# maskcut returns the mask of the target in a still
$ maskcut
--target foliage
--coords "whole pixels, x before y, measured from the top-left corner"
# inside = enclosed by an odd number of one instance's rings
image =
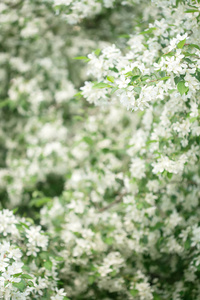
[[[148,1],[88,0],[55,0],[37,1],[5,0],[0,5],[0,63],[1,67],[0,76],[2,83],[0,89],[0,245],[0,299],[103,300],[113,299],[158,300],[198,300],[200,293],[200,211],[199,207],[200,173],[199,163],[200,145],[199,111],[200,107],[200,2],[193,0]]]

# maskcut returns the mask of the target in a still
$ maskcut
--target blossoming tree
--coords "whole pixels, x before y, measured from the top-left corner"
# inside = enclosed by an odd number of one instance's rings
[[[0,200],[0,299],[87,300],[133,299],[138,300],[200,300],[200,211],[199,207],[200,187],[200,127],[199,123],[200,95],[200,2],[196,0],[143,1],[131,0],[124,1],[112,0],[55,0],[37,1],[5,0],[0,5],[0,63],[1,67],[0,76],[2,82],[0,90]]]

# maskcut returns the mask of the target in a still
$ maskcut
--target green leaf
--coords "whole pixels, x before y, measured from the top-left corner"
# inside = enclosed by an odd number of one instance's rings
[[[16,273],[18,274],[14,274],[13,277],[16,278],[21,276],[23,274],[21,273]]]
[[[178,6],[181,1],[182,0],[176,0],[176,7],[178,7]]]
[[[75,57],[72,59],[81,60],[85,60],[87,62],[91,60],[87,57],[85,56],[77,56],[79,57]]]
[[[167,176],[170,180],[172,178],[173,174],[174,173],[167,172]]]
[[[73,119],[77,121],[83,121],[84,119],[85,118],[79,115],[75,115],[77,116],[73,116]]]
[[[183,78],[176,76],[174,79],[175,84],[177,85],[178,83],[178,81],[179,83],[182,79]]]
[[[116,90],[117,92],[118,88],[119,87],[114,87],[111,91],[110,95],[111,93],[111,95],[115,93]]]
[[[155,27],[151,27],[153,28],[150,28],[146,30],[141,32],[140,34],[151,34],[154,30],[158,29]]]
[[[195,55],[195,53],[193,53],[186,51],[181,52],[183,53],[185,57],[187,56],[194,57]]]
[[[186,13],[192,13],[199,12],[199,10],[197,9],[189,9],[184,12]]]
[[[117,36],[120,38],[130,38],[130,35],[126,34],[122,34],[122,35]]]
[[[148,145],[152,143],[157,143],[159,141],[157,140],[150,140],[145,143]]]
[[[74,97],[80,98],[81,96],[82,98],[82,94],[83,93],[79,92],[75,94]]]
[[[22,225],[18,224],[16,224],[16,228],[20,231],[23,231],[24,229]]]
[[[161,228],[165,225],[161,222],[157,222],[155,226],[151,227],[153,230],[156,230]]]
[[[131,77],[131,81],[134,81],[138,79],[139,77],[140,79],[140,75],[136,75]]]
[[[27,281],[27,285],[30,287],[34,287],[34,283],[31,281]]]
[[[49,261],[44,262],[44,266],[47,270],[51,271],[52,269],[53,263],[52,262],[48,260]]]
[[[200,265],[197,265],[196,268],[199,272],[200,270]]]
[[[108,87],[112,87],[112,86],[106,83],[100,82],[101,83],[94,84],[93,88],[98,88],[99,89]]]
[[[20,224],[21,225],[28,229],[29,229],[29,226],[26,224],[22,222],[19,222]]]
[[[160,296],[158,294],[154,293],[153,294],[153,298],[154,296],[153,300],[161,300]]]
[[[114,83],[114,77],[112,76],[107,76],[107,80],[113,83]]]
[[[174,56],[174,52],[173,51],[169,51],[171,52],[168,52],[164,54],[163,53],[163,57],[167,56],[171,57]]]
[[[136,91],[139,95],[141,91],[141,87],[135,87],[134,89],[135,93]]]
[[[89,276],[88,280],[89,284],[93,284],[95,280],[95,278],[93,276]]]
[[[186,39],[185,39],[181,41],[177,44],[177,48],[179,49],[182,49],[186,41]]]
[[[160,248],[164,242],[164,237],[160,237],[157,241],[157,243],[156,243],[158,248]]]
[[[187,250],[190,249],[191,245],[191,241],[188,239],[187,239],[184,244],[184,248]]]
[[[145,75],[141,77],[141,81],[145,81],[150,78],[152,77],[148,75]]]
[[[128,76],[126,77],[131,76],[134,74],[132,73],[134,72],[130,71],[126,73],[125,72],[125,76]]]
[[[182,95],[188,91],[189,89],[189,88],[185,86],[185,81],[179,81],[177,85],[177,88],[180,94]]]
[[[33,279],[33,277],[27,274],[23,274],[22,273],[21,278],[28,279]]]
[[[185,61],[191,64],[194,63],[195,63],[195,62],[188,58],[184,58]]]
[[[139,291],[135,289],[131,289],[133,290],[130,290],[130,294],[133,296],[137,296],[138,292]]]
[[[197,117],[192,117],[194,118],[190,118],[189,122],[190,120],[190,123],[194,123],[197,119]]]
[[[20,292],[23,292],[24,291],[26,287],[26,283],[25,280],[22,279],[20,282],[13,282],[12,285],[17,288]]]
[[[200,50],[200,46],[199,46],[195,44],[190,44],[187,46],[198,49],[199,50]]]
[[[94,143],[92,138],[88,136],[85,137],[84,136],[82,140],[88,144],[89,145],[93,145]]]
[[[138,207],[136,208],[140,210],[144,208],[144,204],[142,203],[137,203],[136,207]]]
[[[56,260],[59,261],[64,261],[65,259],[63,257],[57,256],[53,258]]]
[[[13,209],[13,214],[15,214],[18,210],[20,208],[16,207],[17,208]]]
[[[166,76],[159,79],[160,80],[167,80],[171,78],[170,76]]]
[[[38,255],[44,260],[48,260],[49,256],[49,253],[47,252],[43,252]]]
[[[33,219],[29,218],[25,218],[27,219],[25,220],[33,225],[34,223]]]
[[[99,55],[101,51],[102,50],[98,48],[98,49],[95,50],[94,53],[96,56],[100,56]]]
[[[40,198],[31,200],[30,202],[30,206],[33,206],[38,207],[38,208],[51,201],[51,198],[45,197],[44,198]]]
[[[79,56],[77,57],[72,58],[78,60],[82,60],[89,59],[85,56]]]
[[[141,75],[141,72],[139,68],[138,67],[134,67],[132,71],[132,75],[134,76],[139,75]]]
[[[0,103],[0,108],[2,108],[6,106],[13,101],[9,99],[7,99],[1,102]]]
[[[107,245],[112,245],[114,241],[114,238],[112,237],[106,237],[104,241]]]

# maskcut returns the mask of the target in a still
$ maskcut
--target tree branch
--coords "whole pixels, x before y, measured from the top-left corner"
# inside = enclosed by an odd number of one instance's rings
[[[119,194],[116,198],[117,199],[108,205],[98,210],[100,211],[97,212],[103,212],[109,209],[115,205],[119,203],[123,200],[123,197],[127,194],[125,193],[121,193],[123,194]]]

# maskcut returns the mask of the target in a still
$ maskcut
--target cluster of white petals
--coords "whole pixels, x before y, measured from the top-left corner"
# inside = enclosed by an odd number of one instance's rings
[[[57,286],[58,275],[56,255],[52,256],[47,255],[46,253],[49,242],[49,238],[45,236],[40,226],[35,227],[28,219],[16,217],[13,212],[5,209],[0,212],[0,219],[4,227],[1,226],[0,247],[0,299],[10,300],[11,299],[18,299],[22,300],[29,299],[33,299],[33,297],[39,297],[43,295],[49,295],[54,299],[59,292]],[[35,245],[37,243],[38,249],[34,252],[30,252],[30,247]],[[57,298],[61,300],[64,298],[63,297]],[[61,293],[62,297],[66,295]]]
[[[0,299],[11,300],[35,299],[50,300],[196,300],[200,299],[199,275],[200,271],[200,116],[200,4],[198,0],[151,0],[52,0],[38,1],[4,0],[0,5],[0,79],[2,83],[0,89]]]

